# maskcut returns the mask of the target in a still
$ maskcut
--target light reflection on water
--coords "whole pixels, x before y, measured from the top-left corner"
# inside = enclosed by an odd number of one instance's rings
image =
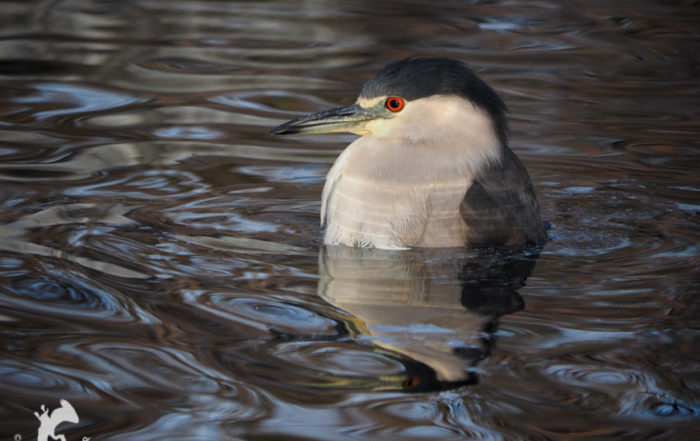
[[[415,2],[270,2],[138,1],[117,4],[76,1],[4,3],[0,6],[0,308],[0,440],[35,437],[40,404],[54,409],[61,398],[71,401],[80,416],[80,424],[60,426],[69,439],[361,439],[693,439],[700,406],[698,375],[698,180],[696,24],[694,6],[680,2],[493,3]],[[362,83],[387,62],[410,55],[452,56],[468,62],[497,89],[511,108],[512,144],[531,172],[554,240],[538,253],[375,252],[321,248],[318,223],[319,199],[325,172],[351,136],[275,139],[266,130],[301,113],[352,102]]]

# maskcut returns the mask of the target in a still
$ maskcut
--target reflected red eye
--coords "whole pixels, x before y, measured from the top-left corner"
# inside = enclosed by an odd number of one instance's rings
[[[418,386],[420,384],[420,380],[418,377],[410,376],[406,378],[405,378],[402,385],[404,389],[411,389]]]
[[[386,106],[389,110],[393,112],[397,112],[401,111],[404,107],[405,103],[404,99],[397,97],[391,96],[393,97],[389,97],[386,101]]]

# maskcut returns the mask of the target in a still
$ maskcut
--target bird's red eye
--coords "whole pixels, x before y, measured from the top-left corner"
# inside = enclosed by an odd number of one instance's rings
[[[393,97],[389,97],[386,101],[386,106],[389,110],[393,112],[397,112],[401,111],[404,107],[405,103],[404,99],[397,97],[391,96]]]

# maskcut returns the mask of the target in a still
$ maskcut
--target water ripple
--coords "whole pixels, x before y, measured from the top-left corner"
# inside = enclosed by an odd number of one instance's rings
[[[94,147],[77,152],[69,161],[49,163],[0,164],[0,179],[7,181],[29,182],[34,181],[56,182],[85,180],[103,171],[123,167],[143,165],[171,165],[197,156],[220,156],[274,160],[282,159],[294,162],[308,162],[331,163],[338,151],[324,151],[313,149],[270,147],[247,145],[232,145],[196,142],[154,141],[141,143],[112,144]]]
[[[0,362],[0,385],[8,396],[23,397],[33,397],[40,400],[50,394],[60,394],[68,399],[76,398],[81,400],[86,392],[79,380],[68,373],[61,373],[40,364],[35,364],[26,360],[13,360],[9,357]]]
[[[41,316],[60,317],[68,320],[93,321],[106,323],[113,322],[128,322],[134,324],[159,324],[159,319],[140,307],[132,299],[99,285],[97,281],[87,280],[78,272],[64,272],[60,275],[54,274],[50,271],[43,276],[31,275],[19,275],[5,279],[5,285],[0,291],[5,307]]]
[[[39,120],[67,115],[76,115],[89,112],[95,112],[105,110],[111,110],[131,104],[146,102],[146,100],[127,95],[96,88],[73,84],[59,83],[38,83],[33,86],[36,92],[28,96],[15,97],[11,100],[15,103],[35,105],[42,108],[48,104],[59,108],[34,112],[33,116]]]

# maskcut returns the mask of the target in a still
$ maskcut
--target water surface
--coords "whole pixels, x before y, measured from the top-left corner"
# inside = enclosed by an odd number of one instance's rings
[[[697,4],[679,1],[499,2],[333,2],[105,1],[69,0],[0,3],[0,228],[0,439],[35,439],[40,405],[55,409],[64,398],[75,407],[81,422],[58,427],[71,440],[255,439],[296,440],[418,439],[559,440],[692,440],[700,438],[699,274],[700,157]],[[279,139],[265,135],[270,128],[302,113],[353,102],[363,83],[387,62],[410,55],[449,56],[465,60],[500,93],[510,108],[512,145],[532,175],[553,240],[542,250],[431,251],[393,252],[327,249],[321,246],[318,218],[324,175],[351,135]]]

